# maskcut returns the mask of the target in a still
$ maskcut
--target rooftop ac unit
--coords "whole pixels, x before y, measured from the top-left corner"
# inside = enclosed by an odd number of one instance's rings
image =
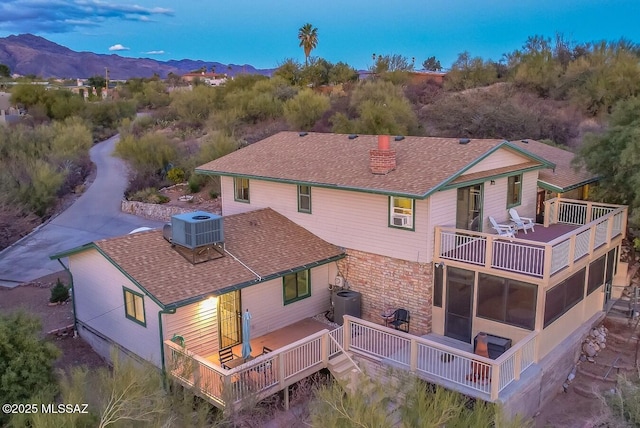
[[[392,216],[392,224],[395,226],[409,226],[410,224],[410,216],[396,214]]]
[[[171,223],[171,227],[172,243],[178,245],[192,249],[222,242],[224,241],[223,224],[223,218],[218,215],[201,211],[182,214],[172,216]]]

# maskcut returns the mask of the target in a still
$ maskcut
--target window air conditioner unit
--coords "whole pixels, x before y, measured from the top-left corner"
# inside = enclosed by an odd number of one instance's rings
[[[392,218],[392,222],[394,226],[406,226],[410,225],[410,217],[405,215],[393,215]]]

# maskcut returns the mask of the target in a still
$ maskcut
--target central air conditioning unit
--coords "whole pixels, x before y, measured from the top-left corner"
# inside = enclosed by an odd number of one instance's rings
[[[392,217],[392,224],[395,226],[409,226],[410,224],[411,217],[406,215],[396,214],[395,213]]]
[[[200,211],[171,216],[171,226],[172,244],[192,249],[224,242],[223,223],[223,218],[218,215]]]

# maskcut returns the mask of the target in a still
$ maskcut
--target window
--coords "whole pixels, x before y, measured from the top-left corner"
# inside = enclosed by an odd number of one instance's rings
[[[311,187],[306,185],[298,185],[298,212],[311,213]]]
[[[605,267],[605,257],[607,256],[603,256],[598,259],[590,264],[589,267],[587,294],[591,294],[592,292],[596,290],[604,283]]]
[[[127,318],[140,324],[146,326],[143,295],[135,292],[125,287],[123,287],[124,298],[125,302],[125,314]]]
[[[479,274],[478,288],[477,316],[531,330],[535,329],[535,323],[537,292],[537,286],[532,284],[486,274]]]
[[[396,197],[390,197],[390,213],[389,226],[413,230],[414,228],[414,200],[410,198]]]
[[[507,209],[521,204],[522,180],[522,175],[521,174],[508,177],[507,202]]]
[[[546,298],[544,314],[544,328],[545,328],[559,318],[576,304],[583,299],[584,295],[585,281],[585,273],[586,269],[582,269],[567,279],[546,292]]]
[[[290,274],[283,276],[283,287],[284,303],[285,305],[310,296],[309,270],[305,270]]]
[[[235,193],[234,198],[236,201],[245,202],[249,203],[249,179],[238,177],[234,177],[234,187]]]

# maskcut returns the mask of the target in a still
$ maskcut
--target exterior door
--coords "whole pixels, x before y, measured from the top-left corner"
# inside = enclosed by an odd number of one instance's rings
[[[242,336],[241,329],[241,312],[240,291],[233,291],[219,296],[218,304],[219,344],[219,349],[224,349],[239,344]]]
[[[474,272],[463,269],[447,267],[447,275],[446,286],[447,294],[445,318],[445,336],[446,336],[471,344],[473,308]]]
[[[465,187],[458,189],[457,194],[456,228],[460,229],[476,231],[482,231],[482,201],[483,197],[482,192],[483,188],[482,184]]]

